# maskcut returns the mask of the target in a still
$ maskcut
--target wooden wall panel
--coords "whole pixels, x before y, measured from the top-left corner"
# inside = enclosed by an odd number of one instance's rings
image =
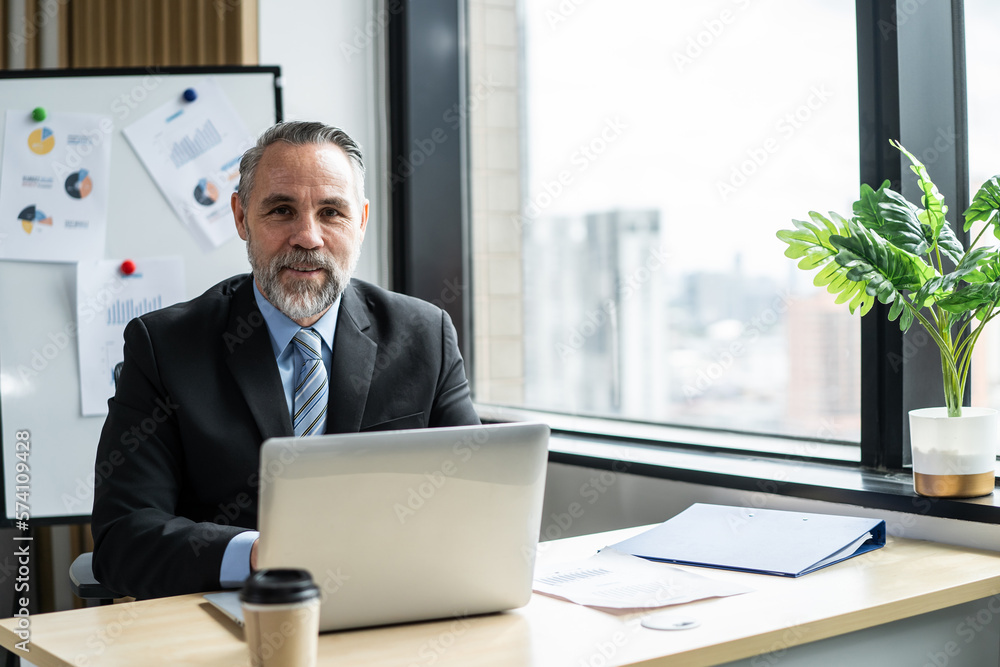
[[[0,0],[0,35],[8,35],[8,0]],[[0,69],[7,69],[8,65],[8,56],[6,48],[0,48]]]
[[[42,11],[51,0],[0,0],[0,34],[8,34],[10,3],[19,3],[24,6],[26,19],[22,33],[26,68],[40,67],[38,31],[40,21],[58,21],[59,47],[58,66],[70,68],[258,64],[257,0],[58,0],[46,13]],[[7,40],[5,48],[0,49],[0,69],[9,67],[15,41]]]
[[[35,69],[38,65],[38,28],[36,18],[38,9],[36,0],[24,0],[24,22],[22,26],[12,26],[12,32],[11,37],[20,36],[23,41],[19,40],[8,39],[8,44],[14,44],[14,48],[19,48],[24,51],[26,69]]]

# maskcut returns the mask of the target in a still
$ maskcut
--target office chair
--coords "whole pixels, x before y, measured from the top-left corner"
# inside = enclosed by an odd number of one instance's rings
[[[79,555],[70,566],[69,573],[72,591],[79,598],[85,600],[99,600],[101,604],[111,604],[115,598],[122,596],[103,585],[94,576],[92,568],[92,552],[87,552]]]
[[[93,552],[86,552],[79,555],[75,558],[69,569],[69,576],[73,593],[79,598],[85,600],[99,600],[101,604],[111,604],[113,600],[121,595],[102,585],[93,574],[92,563]],[[113,376],[116,386],[120,376],[123,364],[119,361],[113,369]]]

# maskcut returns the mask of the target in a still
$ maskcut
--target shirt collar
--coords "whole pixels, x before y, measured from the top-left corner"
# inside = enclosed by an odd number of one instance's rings
[[[259,290],[254,278],[253,285],[255,300],[267,324],[274,353],[276,358],[280,356],[295,335],[302,327],[279,310],[267,300]],[[341,294],[326,312],[312,327],[320,336],[328,349],[332,350],[337,318],[342,296]]]

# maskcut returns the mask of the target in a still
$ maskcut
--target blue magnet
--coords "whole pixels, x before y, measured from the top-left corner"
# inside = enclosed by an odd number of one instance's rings
[[[183,94],[183,98],[188,102],[192,102],[197,99],[197,95],[196,91],[192,88],[187,88]]]
[[[35,121],[40,122],[45,120],[47,116],[45,109],[41,107],[36,107],[31,113],[32,117]]]

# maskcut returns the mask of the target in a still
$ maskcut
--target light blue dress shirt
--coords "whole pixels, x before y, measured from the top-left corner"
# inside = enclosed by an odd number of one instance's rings
[[[301,327],[272,305],[260,292],[255,281],[253,286],[256,302],[264,318],[277,363],[289,414],[291,413],[297,367],[301,362],[300,355],[291,340]],[[259,536],[259,531],[250,530],[239,534],[230,541],[224,553],[221,567],[220,580],[223,587],[239,587],[250,574],[249,558],[253,543]],[[322,338],[322,357],[329,378],[331,371],[332,351],[341,298],[340,296],[331,307],[312,327]]]

